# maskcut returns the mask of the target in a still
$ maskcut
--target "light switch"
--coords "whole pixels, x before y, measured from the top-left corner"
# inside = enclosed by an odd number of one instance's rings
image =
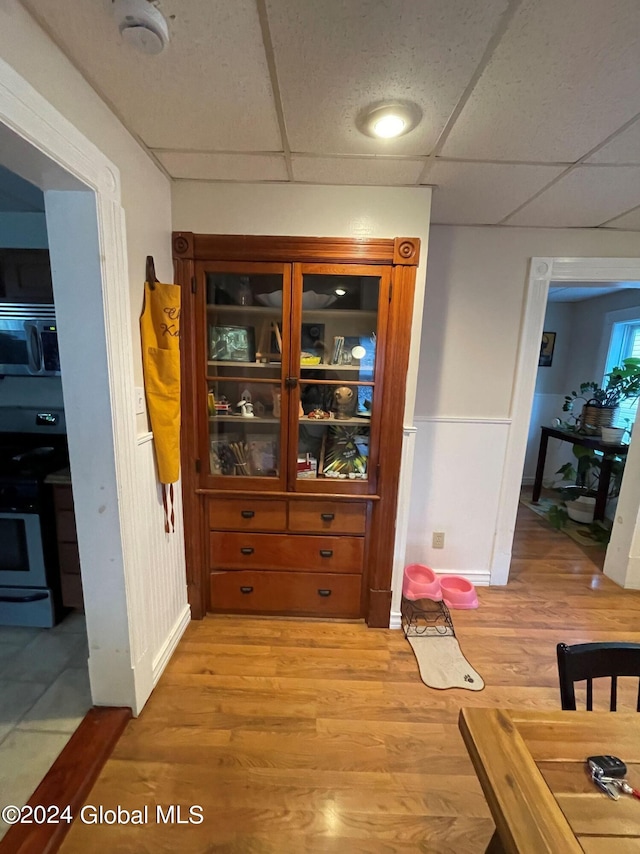
[[[135,408],[136,414],[144,414],[146,410],[145,403],[144,387],[135,387]]]

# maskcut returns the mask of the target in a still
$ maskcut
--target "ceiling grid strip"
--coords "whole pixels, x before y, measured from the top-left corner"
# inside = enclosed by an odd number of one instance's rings
[[[432,151],[428,156],[422,173],[418,180],[417,184],[423,184],[427,182],[428,175],[437,155],[442,149],[458,118],[471,95],[497,47],[511,23],[523,0],[512,0],[502,15],[497,27],[488,42],[484,52],[470,80],[454,108],[441,133]]]
[[[264,45],[266,59],[272,87],[274,102],[282,143],[288,180],[294,182],[290,147],[288,138],[275,57],[265,0],[256,0],[259,19]]]
[[[584,162],[598,151],[608,144],[619,135],[626,131],[640,119],[640,114],[637,114],[597,145],[591,149],[578,160],[549,182],[532,196],[501,220],[497,225],[503,225],[508,224],[508,221],[546,191],[564,178],[578,167],[583,166],[587,167],[608,165],[610,164],[589,164]],[[615,218],[621,217],[624,213],[618,213]]]

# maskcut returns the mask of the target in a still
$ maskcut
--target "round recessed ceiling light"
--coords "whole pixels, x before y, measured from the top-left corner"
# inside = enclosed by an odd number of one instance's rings
[[[364,133],[370,136],[381,139],[392,139],[406,134],[415,128],[422,118],[421,109],[413,102],[387,102],[369,106],[358,117],[357,126]]]
[[[336,289],[335,287],[334,293],[338,296],[343,296],[347,293],[345,289],[341,287],[337,287]]]

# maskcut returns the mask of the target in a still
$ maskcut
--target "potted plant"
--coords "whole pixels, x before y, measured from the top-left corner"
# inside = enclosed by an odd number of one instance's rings
[[[628,357],[624,360],[622,366],[614,367],[612,371],[606,375],[606,381],[603,388],[594,382],[581,383],[580,388],[580,393],[573,391],[564,397],[563,412],[573,412],[573,407],[577,400],[582,399],[584,403],[582,413],[576,421],[579,425],[579,431],[587,433],[599,433],[601,427],[612,425],[616,410],[620,403],[630,398],[637,398],[640,394],[640,359]]]

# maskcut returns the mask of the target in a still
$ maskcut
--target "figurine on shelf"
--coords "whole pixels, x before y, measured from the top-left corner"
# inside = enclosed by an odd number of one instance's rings
[[[352,416],[355,397],[353,390],[346,386],[340,386],[335,389],[334,396],[334,409],[336,413],[335,418],[338,420],[344,420],[348,419]]]
[[[239,412],[240,416],[245,417],[254,417],[254,408],[252,403],[245,400],[241,400],[237,405]]]

